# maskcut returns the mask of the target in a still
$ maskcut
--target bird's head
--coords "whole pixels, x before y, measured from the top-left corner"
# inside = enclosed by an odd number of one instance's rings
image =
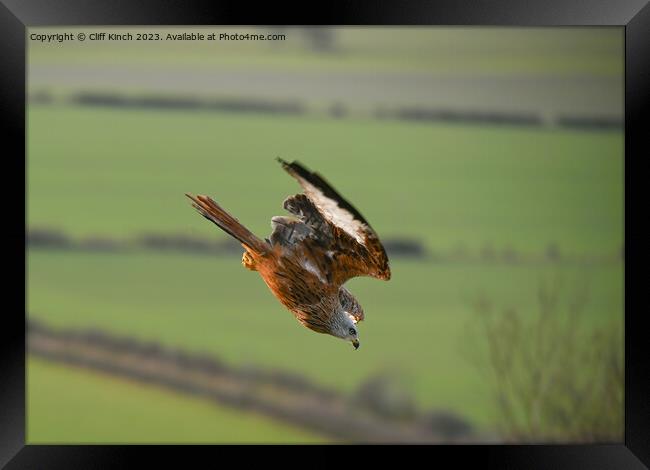
[[[347,289],[341,287],[339,294],[339,307],[334,316],[332,324],[332,335],[351,342],[355,349],[358,349],[360,345],[357,326],[357,322],[363,318],[363,310],[358,302]]]
[[[360,345],[358,332],[354,318],[345,311],[342,311],[337,313],[336,317],[332,324],[331,333],[332,335],[351,342],[355,349],[358,349]]]

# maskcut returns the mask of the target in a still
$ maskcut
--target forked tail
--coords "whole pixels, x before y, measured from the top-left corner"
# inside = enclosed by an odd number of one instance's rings
[[[208,196],[201,195],[193,196],[187,193],[186,196],[192,200],[192,206],[203,216],[215,224],[227,233],[239,241],[249,249],[257,253],[262,254],[268,251],[269,246],[246,228]]]

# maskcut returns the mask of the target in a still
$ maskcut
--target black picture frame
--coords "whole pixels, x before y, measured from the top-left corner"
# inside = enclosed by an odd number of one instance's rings
[[[25,115],[26,27],[64,25],[220,25],[225,24],[372,25],[609,26],[625,27],[625,251],[634,255],[625,257],[625,443],[606,445],[507,445],[435,446],[427,447],[436,459],[443,455],[452,459],[458,467],[470,463],[499,468],[587,468],[591,469],[646,468],[650,463],[650,434],[648,430],[650,411],[650,353],[641,322],[646,311],[634,307],[646,281],[640,271],[646,258],[639,252],[647,242],[640,232],[642,225],[630,212],[648,200],[637,193],[642,189],[641,159],[650,155],[645,124],[650,96],[650,7],[647,0],[546,0],[542,2],[503,0],[461,0],[392,2],[360,1],[328,1],[315,6],[307,2],[267,3],[190,1],[0,0],[0,58],[3,66],[0,75],[0,112],[5,119],[3,129],[4,206],[5,220],[15,219],[15,224],[4,224],[5,250],[16,257],[12,266],[6,265],[7,278],[18,285],[7,288],[5,296],[16,299],[16,305],[6,302],[2,322],[0,393],[0,465],[9,468],[112,468],[127,466],[136,457],[173,462],[175,457],[187,467],[186,449],[175,446],[57,446],[25,445],[25,309],[25,262],[25,224],[19,224],[20,216],[25,221],[25,205],[19,203],[18,192],[21,185],[25,195]],[[191,460],[213,459],[223,447],[193,446]]]

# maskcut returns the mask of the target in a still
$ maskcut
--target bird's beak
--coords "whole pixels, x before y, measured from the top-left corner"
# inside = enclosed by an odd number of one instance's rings
[[[358,339],[356,339],[352,341],[352,345],[353,345],[356,351],[359,348],[360,344],[360,343]]]

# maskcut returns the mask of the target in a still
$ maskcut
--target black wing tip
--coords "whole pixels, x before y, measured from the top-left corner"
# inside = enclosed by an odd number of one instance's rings
[[[285,160],[280,157],[276,157],[276,161],[277,161],[282,165],[284,169],[291,172],[292,171],[303,177],[306,177],[312,173],[303,165],[297,161],[289,162]]]
[[[286,171],[293,176],[302,178],[320,190],[327,197],[333,200],[342,208],[350,212],[354,218],[370,227],[370,225],[357,209],[353,206],[334,189],[332,185],[316,172],[312,172],[297,161],[289,163],[278,157],[276,157]]]
[[[290,163],[280,157],[276,157],[276,161],[277,161],[281,164],[283,169],[289,173],[291,174],[294,170],[292,168],[293,163]]]
[[[285,160],[280,157],[276,157],[276,161],[278,161],[282,166],[285,170],[290,170],[295,163],[296,162],[293,162],[291,163]]]
[[[327,186],[328,184],[316,173],[311,171],[299,162],[294,160],[294,161],[290,163],[284,162],[283,166],[286,171],[295,177],[300,177],[320,188],[324,182]]]

